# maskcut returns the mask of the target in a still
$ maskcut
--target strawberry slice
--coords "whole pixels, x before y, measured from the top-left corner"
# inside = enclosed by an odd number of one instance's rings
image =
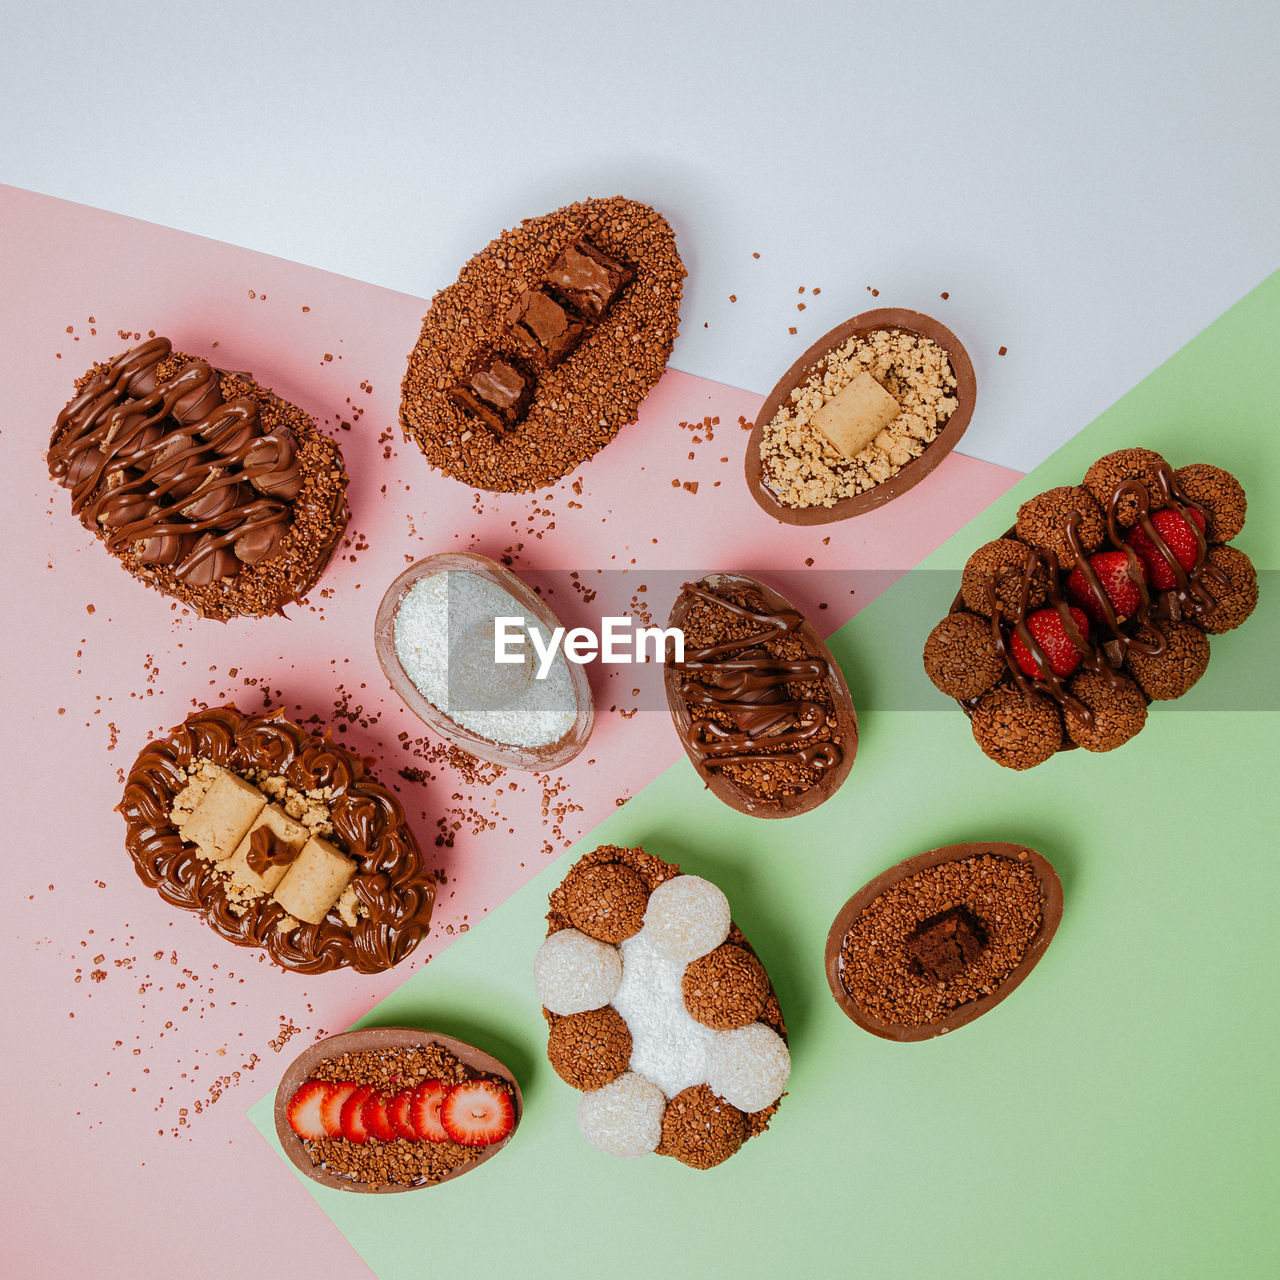
[[[413,1090],[409,1089],[395,1094],[388,1102],[388,1113],[395,1135],[408,1141],[418,1141],[418,1136],[412,1124],[411,1113]]]
[[[324,1104],[337,1086],[328,1082],[311,1080],[305,1082],[294,1094],[287,1105],[286,1117],[290,1126],[297,1135],[305,1140],[319,1141],[329,1137],[323,1121]]]
[[[440,1118],[448,1137],[459,1144],[475,1147],[488,1146],[506,1137],[514,1128],[514,1110],[510,1094],[492,1080],[478,1079],[459,1083],[449,1090],[440,1109]]]
[[[1128,555],[1122,551],[1105,551],[1089,557],[1088,564],[1093,570],[1118,619],[1122,622],[1135,614],[1141,604],[1141,594],[1138,586],[1128,574]],[[1101,625],[1106,622],[1102,607],[1077,566],[1068,576],[1066,587],[1069,598],[1087,614],[1092,622]],[[1140,558],[1137,563],[1137,571],[1143,582],[1147,582],[1147,572]]]
[[[1029,615],[1026,620],[1028,629],[1049,660],[1053,673],[1059,676],[1067,676],[1079,665],[1082,655],[1067,636],[1063,621],[1056,608],[1043,608]],[[1020,669],[1031,679],[1040,679],[1045,677],[1032,653],[1015,630],[1010,635],[1011,652]],[[1084,639],[1088,638],[1088,619],[1082,610],[1072,607],[1068,611]]]
[[[326,1099],[322,1108],[322,1123],[325,1130],[325,1137],[336,1140],[343,1137],[341,1118],[342,1110],[348,1099],[356,1092],[357,1087],[354,1083],[344,1082],[333,1085],[333,1091]]]
[[[442,1124],[440,1114],[446,1088],[440,1080],[434,1079],[422,1083],[413,1090],[410,1113],[410,1122],[418,1141],[441,1142],[448,1140],[448,1135]]]
[[[375,1093],[366,1100],[361,1115],[362,1122],[369,1136],[381,1142],[393,1142],[397,1136],[391,1121],[388,1108],[390,1099],[383,1094]]]
[[[369,1140],[370,1135],[364,1121],[363,1112],[365,1103],[377,1092],[373,1086],[360,1086],[352,1093],[343,1106],[341,1114],[341,1127],[343,1139],[361,1145]]]
[[[1160,537],[1168,547],[1183,570],[1189,572],[1194,566],[1199,554],[1199,544],[1191,524],[1176,510],[1167,508],[1152,514],[1151,521]],[[1176,585],[1176,577],[1171,567],[1141,526],[1137,524],[1130,532],[1129,543],[1145,564],[1152,584],[1158,590],[1172,590]],[[1205,521],[1198,510],[1188,507],[1187,511],[1203,533]]]

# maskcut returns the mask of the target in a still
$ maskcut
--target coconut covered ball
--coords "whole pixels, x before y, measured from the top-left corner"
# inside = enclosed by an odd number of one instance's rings
[[[1182,622],[1162,621],[1158,627],[1167,640],[1166,650],[1153,656],[1130,647],[1125,659],[1125,667],[1149,698],[1155,700],[1169,700],[1179,698],[1189,691],[1204,673],[1210,657],[1210,645],[1207,635],[1197,627]]]
[[[1209,580],[1202,583],[1214,598],[1216,605],[1208,612],[1195,619],[1209,634],[1219,634],[1237,628],[1250,616],[1258,601],[1258,585],[1256,572],[1248,555],[1230,546],[1215,545],[1208,548],[1207,563],[1222,572],[1229,579],[1226,589]]]
[[[1024,770],[1043,763],[1060,748],[1062,740],[1062,721],[1056,708],[1047,698],[1024,693],[1014,685],[999,686],[983,695],[974,709],[971,726],[974,739],[989,758],[1006,768]]]
[[[658,886],[650,896],[644,920],[644,928],[652,946],[673,961],[686,963],[710,952],[726,940],[731,922],[729,900],[717,886],[702,878],[688,874],[677,876]]]
[[[622,959],[616,948],[574,929],[567,929],[550,934],[534,957],[534,977],[542,1004],[553,1013],[567,1015],[601,1008],[609,1002],[619,985],[622,975]]]
[[[661,1143],[657,1150],[659,1154],[671,1156],[685,1164],[698,1169],[712,1168],[736,1153],[745,1139],[747,1126],[745,1113],[720,1098],[704,1083],[683,1090],[668,1102],[663,1118]]]
[[[625,1158],[636,1158],[654,1151],[662,1139],[663,1117],[666,1101],[661,1089],[635,1072],[628,1072],[602,1087],[584,1094],[579,1104],[577,1115],[579,1127],[585,1138],[601,1151]]]
[[[969,557],[962,574],[961,593],[966,608],[984,617],[990,616],[987,586],[993,574],[1002,573],[997,590],[997,599],[1004,613],[1014,613],[1018,607],[1021,589],[1021,572],[1028,549],[1026,545],[1012,538],[1000,538],[984,544]],[[1047,599],[1045,571],[1040,566],[1032,577],[1027,607],[1036,609]]]
[[[547,1056],[558,1075],[573,1088],[586,1091],[600,1088],[625,1073],[631,1056],[632,1038],[627,1023],[615,1009],[607,1007],[557,1018],[548,1037]]]
[[[639,932],[642,926],[649,895],[647,887],[637,872],[625,865],[617,862],[574,866],[564,881],[566,912],[575,928],[606,943],[617,944]]]
[[[778,1033],[763,1023],[755,1022],[747,1026],[718,1034],[710,1052],[707,1081],[713,1092],[745,1113],[760,1111],[778,1100],[785,1089],[790,1073],[790,1057],[786,1043]]]
[[[1206,538],[1212,542],[1228,542],[1238,535],[1245,523],[1247,504],[1244,489],[1233,475],[1223,469],[1207,464],[1192,464],[1178,469],[1174,474],[1177,484],[1190,500],[1202,508],[1206,517]]]
[[[1154,511],[1165,506],[1157,478],[1157,467],[1167,465],[1161,455],[1146,448],[1129,448],[1112,452],[1095,462],[1086,473],[1083,484],[1104,511],[1119,485],[1128,478],[1141,481],[1146,489],[1149,500],[1149,510]],[[1126,493],[1117,505],[1117,524],[1124,529],[1131,526],[1138,520],[1138,502],[1133,494]]]
[[[963,700],[975,698],[996,684],[1006,672],[1005,662],[996,649],[989,621],[972,613],[958,612],[949,615],[937,624],[927,639],[923,653],[923,662],[927,674],[936,687],[947,696]]]
[[[1076,563],[1066,536],[1067,517],[1073,512],[1079,512],[1078,537],[1087,555],[1091,554],[1103,544],[1107,533],[1106,519],[1102,508],[1087,489],[1079,486],[1060,486],[1035,496],[1022,504],[1018,512],[1016,531],[1020,540],[1053,552],[1062,568],[1069,569]]]
[[[1073,742],[1089,751],[1102,752],[1117,748],[1139,732],[1145,724],[1147,708],[1142,692],[1132,680],[1121,676],[1115,685],[1104,675],[1086,669],[1078,672],[1069,683],[1068,692],[1092,712],[1092,724],[1088,723],[1069,705],[1064,708],[1063,719],[1068,734]]]
[[[753,1023],[765,1008],[770,990],[769,980],[759,960],[743,947],[725,944],[688,964],[682,978],[682,990],[685,1007],[695,1021],[717,1030],[727,1030]]]

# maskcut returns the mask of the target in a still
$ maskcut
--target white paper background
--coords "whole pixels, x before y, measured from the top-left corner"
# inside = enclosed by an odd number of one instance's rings
[[[463,261],[506,225],[581,196],[622,192],[655,204],[673,220],[690,273],[676,367],[763,393],[809,341],[850,314],[878,304],[936,313],[967,342],[979,374],[979,406],[964,447],[977,456],[1027,470],[1280,264],[1280,97],[1275,89],[1280,7],[1272,3],[949,4],[569,3],[412,4],[25,4],[0,0],[0,181],[141,217],[425,296],[451,281]]]

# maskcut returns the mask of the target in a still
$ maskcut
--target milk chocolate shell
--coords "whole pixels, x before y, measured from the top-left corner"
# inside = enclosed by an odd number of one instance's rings
[[[451,718],[423,696],[400,662],[395,645],[395,619],[402,600],[419,581],[442,572],[469,572],[489,580],[511,595],[521,608],[552,632],[561,625],[550,607],[517,576],[497,562],[479,554],[458,552],[432,555],[413,564],[394,580],[380,602],[375,621],[375,652],[389,682],[409,709],[445,740],[476,757],[513,768],[537,771],[560,767],[580,753],[590,737],[594,723],[594,699],[582,664],[567,663],[576,706],[575,720],[567,732],[558,739],[545,745],[525,746],[504,743],[484,737]]]
[[[868,883],[841,908],[828,934],[825,957],[827,978],[833,997],[845,1014],[862,1028],[882,1038],[902,1042],[926,1040],[967,1025],[1005,999],[1038,963],[1056,932],[1063,910],[1062,885],[1052,865],[1040,853],[1021,845],[993,842],[955,844],[923,853],[899,863]],[[1007,860],[1031,872],[1039,889],[1039,921],[1017,961],[990,993],[961,1003],[936,1020],[921,1023],[893,1022],[873,1015],[847,989],[842,975],[846,964],[843,954],[844,941],[855,923],[877,899],[911,877],[944,864],[988,857]],[[994,919],[981,920],[985,908],[980,904],[971,916],[962,902],[943,903],[967,917],[980,946],[986,944],[983,929],[998,927]],[[930,919],[910,922],[911,926],[929,926]],[[887,965],[891,962],[881,953],[876,962]]]
[[[347,525],[346,476],[338,446],[319,433],[311,417],[255,382],[251,375],[213,368],[207,361],[173,351],[167,338],[154,338],[92,369],[76,383],[77,395],[58,416],[47,457],[51,475],[71,492],[71,509],[133,576],[210,618],[280,613],[284,604],[303,599],[328,563]]]
[[[522,1117],[522,1094],[513,1073],[497,1058],[465,1042],[434,1031],[405,1027],[382,1027],[352,1031],[321,1040],[308,1048],[288,1067],[277,1090],[274,1110],[276,1133],[285,1154],[299,1170],[314,1181],[331,1188],[354,1193],[377,1194],[413,1191],[443,1184],[471,1172],[500,1152],[514,1137]],[[303,1142],[288,1123],[287,1106],[296,1091],[322,1063],[350,1053],[385,1052],[423,1047],[437,1044],[474,1072],[504,1080],[511,1089],[516,1123],[507,1137],[484,1148],[471,1160],[434,1181],[417,1184],[387,1183],[375,1186],[333,1173],[312,1161]]]
[[[957,337],[937,320],[916,311],[888,308],[861,313],[828,332],[795,361],[770,392],[757,416],[746,446],[745,471],[747,487],[760,508],[782,523],[801,525],[827,524],[858,516],[886,504],[923,480],[959,442],[972,418],[976,397],[976,378],[970,357]],[[887,329],[901,330],[931,340],[947,353],[957,384],[957,406],[935,438],[924,448],[923,452],[885,480],[856,495],[838,500],[831,506],[794,507],[781,503],[764,478],[760,452],[764,430],[796,388],[824,366],[826,359],[847,340]]]
[[[712,793],[737,811],[761,818],[782,818],[808,812],[834,794],[848,774],[857,752],[858,732],[855,707],[842,670],[811,624],[783,597],[755,579],[739,574],[717,573],[685,587],[673,606],[667,626],[686,629],[692,610],[702,601],[760,620],[759,630],[731,646],[713,645],[701,655],[686,635],[684,664],[667,663],[663,674],[667,701],[678,736],[696,770]],[[824,713],[815,724],[814,707]]]
[[[418,444],[432,466],[472,487],[522,493],[560,478],[605,446],[622,427],[634,421],[640,404],[664,371],[677,331],[684,270],[670,225],[662,215],[643,203],[617,197],[586,200],[525,221],[498,236],[463,268],[457,280],[433,298],[403,380],[400,419],[404,435]]]
[[[169,734],[148,744],[131,767],[119,809],[127,823],[126,844],[140,878],[174,906],[201,915],[215,932],[237,945],[263,947],[274,962],[290,971],[316,975],[346,965],[364,974],[387,970],[408,956],[428,932],[436,888],[397,798],[366,774],[366,761],[350,751],[285,719],[282,712],[247,716],[231,705],[196,712]],[[343,901],[311,923],[291,917],[271,891],[248,896],[234,887],[227,870],[236,855],[217,861],[201,854],[198,844],[184,838],[174,821],[175,803],[204,761],[231,775],[230,787],[247,793],[260,783],[264,797],[289,804],[287,787],[303,809],[307,795],[329,812],[322,843],[355,865]],[[301,815],[303,823],[319,815]]]

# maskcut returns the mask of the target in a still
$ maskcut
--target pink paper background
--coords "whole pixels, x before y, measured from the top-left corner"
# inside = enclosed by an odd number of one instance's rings
[[[209,1234],[234,1232],[237,1259],[275,1258],[295,1273],[367,1275],[366,1268],[242,1115],[311,1039],[343,1029],[681,754],[667,717],[635,706],[627,670],[592,674],[597,696],[597,728],[585,754],[552,777],[488,771],[471,783],[441,760],[424,729],[389,692],[372,652],[372,617],[386,584],[411,560],[450,548],[513,555],[513,568],[580,572],[589,587],[599,569],[634,572],[635,595],[665,617],[671,599],[647,597],[645,571],[765,570],[778,589],[815,611],[804,568],[893,570],[878,580],[880,590],[1012,485],[1018,473],[953,454],[922,485],[883,509],[851,522],[809,530],[777,525],[750,500],[741,477],[745,430],[761,397],[669,371],[647,401],[638,423],[563,483],[529,496],[479,495],[431,470],[396,427],[400,378],[426,304],[424,301],[215,242],[0,186],[1,516],[9,658],[1,678],[9,731],[3,736],[5,813],[9,816],[4,1051],[6,1268],[12,1275],[132,1275],[141,1252],[188,1278],[229,1274]],[[338,973],[307,981],[268,965],[167,906],[136,878],[123,847],[123,822],[115,813],[123,772],[148,736],[178,723],[196,705],[235,699],[244,710],[279,705],[333,725],[336,738],[380,760],[379,777],[397,786],[429,863],[442,874],[434,927],[427,945],[394,972],[374,978]],[[134,582],[69,513],[68,496],[48,479],[43,451],[75,376],[131,343],[133,334],[165,333],[178,347],[251,372],[340,438],[351,477],[349,540],[308,602],[285,619],[201,622]],[[607,602],[559,590],[551,601],[567,625],[595,620]],[[812,616],[830,632],[872,596],[834,600]],[[718,416],[712,437],[681,424]],[[611,580],[615,602],[634,594],[625,580]],[[459,828],[437,845],[438,819]]]

